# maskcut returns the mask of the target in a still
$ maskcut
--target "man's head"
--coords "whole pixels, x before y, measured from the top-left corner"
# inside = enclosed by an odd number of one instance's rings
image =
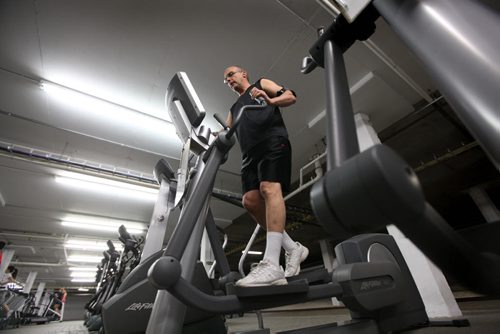
[[[6,272],[11,274],[13,278],[16,278],[17,277],[18,269],[11,265],[9,267],[8,265]]]
[[[228,85],[231,89],[239,94],[241,94],[250,86],[248,72],[244,69],[238,66],[230,66],[224,70],[224,83]]]

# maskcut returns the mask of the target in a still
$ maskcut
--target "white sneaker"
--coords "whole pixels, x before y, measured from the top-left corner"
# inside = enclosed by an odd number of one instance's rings
[[[285,277],[289,277],[297,275],[300,273],[300,264],[306,259],[309,254],[309,249],[297,242],[296,241],[297,246],[295,249],[289,252],[285,252],[286,266]]]
[[[283,269],[281,266],[277,266],[272,264],[266,260],[261,260],[259,264],[252,268],[250,273],[245,277],[241,279],[236,282],[236,286],[245,287],[254,287],[272,285],[286,285],[287,283]]]

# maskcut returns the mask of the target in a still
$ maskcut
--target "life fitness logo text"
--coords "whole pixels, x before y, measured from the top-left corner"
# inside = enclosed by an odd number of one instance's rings
[[[124,310],[126,311],[136,311],[152,309],[154,303],[133,303]]]

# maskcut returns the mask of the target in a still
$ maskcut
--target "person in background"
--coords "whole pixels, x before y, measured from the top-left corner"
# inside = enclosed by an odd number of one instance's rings
[[[12,265],[9,265],[5,271],[5,273],[2,282],[0,282],[0,285],[8,285],[11,283],[17,284],[18,283],[16,280],[18,272],[18,269],[16,268]]]
[[[6,245],[6,243],[2,241],[0,241],[0,266],[2,262],[3,253],[3,249]]]
[[[66,301],[67,297],[67,292],[65,288],[60,288],[59,290],[54,293],[53,309],[59,316],[59,321],[62,321],[64,309],[64,305]]]
[[[6,268],[5,273],[1,282],[0,281],[0,286],[5,289],[14,289],[16,288],[18,283],[16,280],[18,269],[11,265]],[[1,305],[1,311],[8,313],[10,310],[8,305],[4,303],[4,304]]]
[[[287,284],[286,278],[300,273],[300,265],[308,256],[309,250],[298,242],[293,241],[285,231],[286,213],[283,193],[289,190],[291,171],[291,148],[286,127],[280,111],[280,107],[288,107],[296,102],[296,95],[293,91],[282,86],[269,79],[261,78],[251,85],[248,72],[240,66],[230,66],[224,70],[224,83],[236,93],[239,97],[231,108],[226,121],[227,125],[231,127],[243,105],[256,104],[261,99],[268,105],[264,110],[252,111],[247,111],[236,129],[236,134],[242,153],[242,164],[241,171],[242,175],[243,205],[254,219],[266,231],[266,247],[263,259],[246,277],[237,281],[236,285],[246,287],[268,285],[280,285]],[[282,246],[285,250],[286,266],[285,271],[278,265]]]

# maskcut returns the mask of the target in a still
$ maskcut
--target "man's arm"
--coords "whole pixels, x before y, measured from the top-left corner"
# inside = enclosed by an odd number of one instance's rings
[[[296,97],[294,93],[290,90],[286,90],[280,95],[277,94],[285,88],[268,79],[261,79],[261,84],[262,90],[256,89],[258,88],[253,88],[251,94],[252,98],[256,98],[260,97],[264,98],[268,105],[274,105],[280,107],[286,107],[291,105],[296,102]]]

